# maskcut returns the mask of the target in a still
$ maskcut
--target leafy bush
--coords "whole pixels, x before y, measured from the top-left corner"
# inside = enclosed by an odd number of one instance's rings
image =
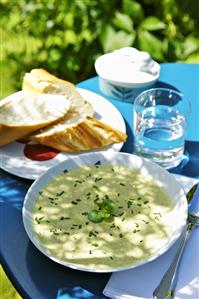
[[[0,33],[2,42],[0,60],[1,90],[1,97],[21,87],[21,81],[24,73],[33,68],[40,67],[44,68],[56,75],[76,83],[95,75],[94,64],[97,57],[104,53],[109,52],[121,47],[130,46],[149,52],[154,59],[160,62],[179,61],[186,61],[199,62],[199,47],[197,15],[199,2],[195,0],[184,1],[176,0],[144,0],[138,1],[128,0],[24,0],[0,0],[0,12],[1,24]]]

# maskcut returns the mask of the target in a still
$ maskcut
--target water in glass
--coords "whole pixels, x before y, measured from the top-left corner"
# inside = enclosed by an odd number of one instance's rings
[[[135,129],[135,149],[136,153],[152,160],[162,166],[166,168],[174,167],[180,163],[184,149],[184,143],[185,121],[185,117],[181,114],[170,107],[162,105],[157,105],[157,106],[145,108],[142,112],[135,112]]]

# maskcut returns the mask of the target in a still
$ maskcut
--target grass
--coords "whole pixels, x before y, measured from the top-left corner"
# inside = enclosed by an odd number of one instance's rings
[[[3,270],[3,269],[0,265],[0,299],[22,299],[20,295],[17,292]]]
[[[9,66],[9,64],[0,62],[0,99],[1,99],[5,97],[15,91],[14,86],[14,79],[12,75],[12,70]],[[17,292],[8,278],[0,264],[0,299],[22,299],[20,295]]]
[[[14,63],[13,66],[12,64],[5,61],[3,63],[1,60],[0,65],[0,99],[2,99],[7,96],[15,92],[14,81],[15,79],[13,74],[14,68]]]

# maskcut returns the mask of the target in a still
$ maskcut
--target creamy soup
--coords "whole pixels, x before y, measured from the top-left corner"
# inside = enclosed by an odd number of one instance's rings
[[[140,262],[149,257],[159,250],[168,240],[170,233],[165,216],[172,211],[173,207],[172,201],[164,188],[156,181],[149,176],[143,174],[139,171],[123,165],[118,165],[105,164],[101,165],[96,165],[80,167],[55,177],[40,193],[35,202],[33,210],[33,227],[39,241],[51,255],[60,260],[87,268],[108,269],[126,267]]]

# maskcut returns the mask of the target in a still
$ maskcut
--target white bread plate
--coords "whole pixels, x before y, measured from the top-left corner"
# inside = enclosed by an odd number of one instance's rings
[[[49,168],[55,165],[59,162],[67,158],[69,154],[61,152],[57,154],[54,158],[48,160],[40,161],[31,160],[24,155],[24,149],[26,144],[21,143],[17,142],[13,142],[9,144],[0,148],[1,162],[1,168],[12,174],[28,179],[35,180]],[[77,90],[85,100],[91,103],[94,109],[94,117],[119,130],[126,133],[125,123],[121,114],[109,101],[95,93],[81,88],[77,88]],[[110,146],[103,148],[102,151],[120,151],[124,143],[117,143]],[[20,96],[24,91],[20,91],[13,94],[8,98],[15,98]],[[73,157],[78,154],[72,154]]]

